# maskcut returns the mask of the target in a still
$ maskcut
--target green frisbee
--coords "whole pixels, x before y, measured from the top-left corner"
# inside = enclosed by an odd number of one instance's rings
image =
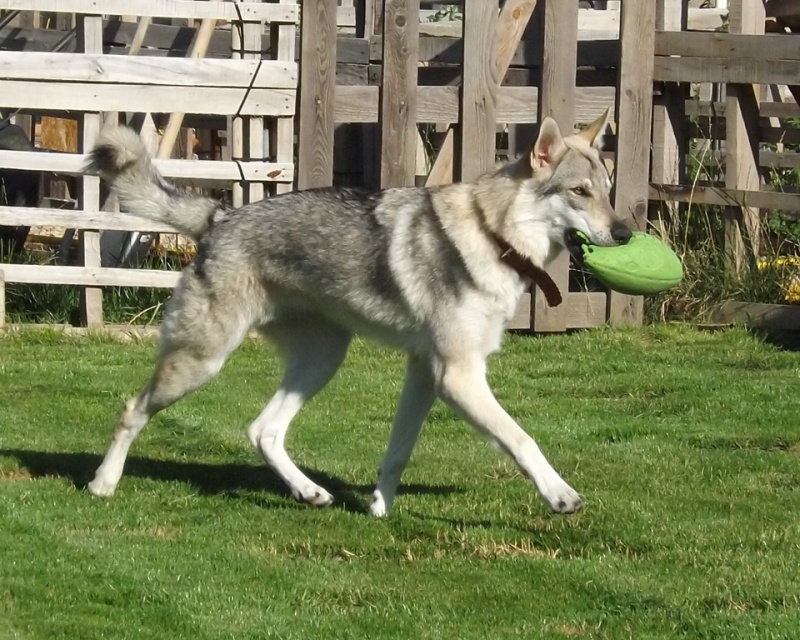
[[[584,242],[581,247],[584,266],[603,284],[609,288],[622,293],[633,295],[650,295],[669,289],[680,283],[683,278],[683,268],[680,260],[673,250],[655,236],[641,232],[634,232],[630,240],[624,245],[610,246],[600,246],[592,244],[581,234]]]

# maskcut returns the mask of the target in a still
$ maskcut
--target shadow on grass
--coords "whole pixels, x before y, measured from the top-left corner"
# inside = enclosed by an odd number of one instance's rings
[[[800,351],[800,330],[784,331],[760,329],[752,327],[748,327],[748,332],[759,340],[763,342],[787,351],[797,352]]]
[[[290,492],[280,478],[264,465],[198,463],[155,459],[129,456],[126,462],[123,481],[127,476],[162,481],[176,481],[191,485],[202,495],[222,495],[244,499],[242,492],[268,492],[281,496],[291,496]],[[12,449],[0,449],[0,455],[15,458],[34,477],[61,477],[69,479],[77,488],[84,489],[102,460],[101,456],[88,453],[62,453]],[[335,496],[335,504],[349,512],[366,513],[370,495],[374,489],[374,485],[352,484],[338,477],[302,467],[303,472],[316,483],[330,490]],[[461,491],[452,485],[434,486],[422,484],[406,484],[399,487],[398,494],[416,494],[449,495]]]

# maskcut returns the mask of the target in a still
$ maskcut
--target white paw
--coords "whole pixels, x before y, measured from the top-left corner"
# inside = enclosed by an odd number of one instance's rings
[[[562,481],[559,485],[550,488],[544,498],[554,512],[565,514],[575,513],[583,507],[583,501],[580,495],[568,485]]]
[[[374,500],[369,509],[370,514],[374,517],[385,517],[388,511],[384,500],[381,494],[377,490],[374,494]]]
[[[313,506],[320,507],[326,507],[333,503],[333,496],[324,489],[314,484],[310,484],[303,487],[304,488],[291,491],[296,500],[307,503]]]
[[[375,489],[375,491],[372,495],[372,503],[369,507],[369,514],[376,518],[383,518],[391,511],[393,500],[387,500],[379,489]]]
[[[94,497],[109,497],[114,494],[116,487],[116,483],[107,482],[98,475],[94,480],[87,484],[87,489]]]

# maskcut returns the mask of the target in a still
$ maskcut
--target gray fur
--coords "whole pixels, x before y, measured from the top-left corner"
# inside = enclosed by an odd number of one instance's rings
[[[503,331],[529,281],[502,261],[497,236],[536,266],[543,267],[564,247],[566,236],[576,228],[610,244],[612,225],[619,224],[608,203],[608,174],[598,174],[599,156],[594,146],[573,137],[562,140],[555,124],[547,120],[547,139],[537,141],[537,156],[518,160],[471,183],[433,189],[404,188],[373,192],[356,189],[323,189],[289,193],[226,212],[211,200],[186,193],[168,184],[155,169],[138,136],[126,129],[105,131],[87,166],[110,182],[125,209],[134,215],[169,223],[199,240],[197,258],[185,271],[169,305],[164,321],[158,363],[150,383],[127,406],[112,444],[89,489],[95,495],[110,495],[116,488],[130,444],[151,416],[212,378],[249,330],[256,328],[279,345],[287,369],[279,391],[247,431],[253,445],[299,499],[319,506],[330,503],[332,496],[305,476],[289,458],[282,444],[294,414],[335,374],[353,334],[359,332],[408,351],[407,377],[371,509],[373,515],[384,515],[391,506],[399,480],[433,399],[439,397],[512,456],[554,510],[568,513],[579,508],[582,500],[551,467],[534,442],[498,405],[485,380],[485,359],[500,346]],[[575,180],[588,184],[595,193],[585,197],[572,192]]]

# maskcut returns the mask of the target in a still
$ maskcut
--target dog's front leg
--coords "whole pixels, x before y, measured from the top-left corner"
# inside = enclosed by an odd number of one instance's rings
[[[374,516],[381,517],[387,514],[391,508],[401,476],[407,464],[424,422],[436,397],[433,377],[429,359],[409,356],[404,385],[393,424],[387,449],[380,467],[378,483],[373,495],[374,499],[369,512]]]
[[[473,426],[500,445],[514,460],[523,472],[532,479],[542,497],[554,511],[561,513],[574,513],[582,507],[582,500],[578,493],[569,486],[551,466],[535,442],[504,410],[493,395],[486,379],[485,363],[482,357],[476,356],[469,358],[450,359],[441,358],[436,365],[437,389],[440,397]]]

